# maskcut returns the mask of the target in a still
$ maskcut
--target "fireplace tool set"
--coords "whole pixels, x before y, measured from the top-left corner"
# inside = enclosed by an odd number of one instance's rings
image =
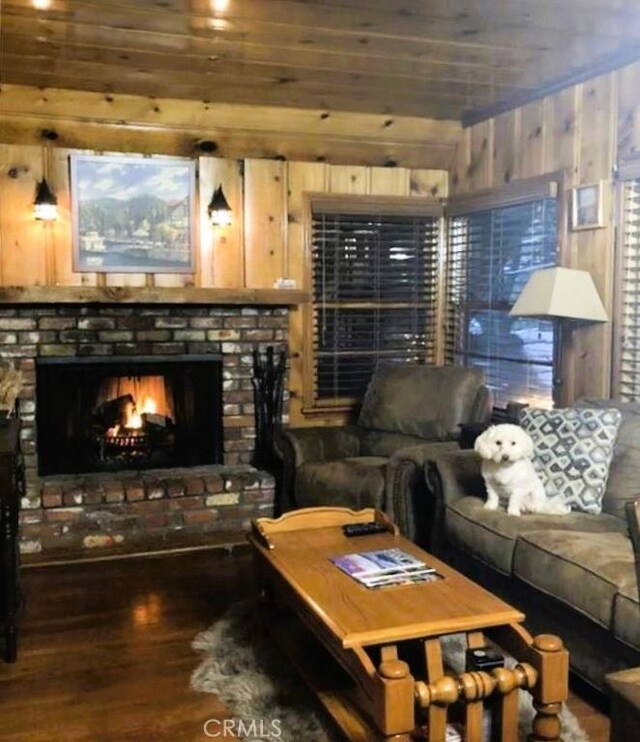
[[[265,353],[261,353],[255,348],[253,352],[253,373],[252,382],[254,390],[256,437],[254,464],[257,468],[272,470],[276,463],[276,459],[273,442],[275,430],[282,420],[284,378],[286,369],[286,354],[284,350],[275,352],[273,346],[268,346]]]

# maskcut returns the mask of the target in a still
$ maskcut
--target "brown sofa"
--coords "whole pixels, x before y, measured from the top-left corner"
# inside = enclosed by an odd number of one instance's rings
[[[572,513],[567,516],[543,515],[508,516],[504,511],[488,511],[483,508],[485,493],[478,456],[472,451],[435,453],[426,467],[426,475],[435,503],[430,545],[434,551],[474,578],[524,610],[534,631],[557,633],[563,638],[570,651],[572,671],[602,691],[606,673],[640,665],[640,609],[633,550],[627,527],[625,503],[640,495],[640,404],[624,404],[609,400],[582,400],[580,406],[618,407],[623,415],[601,514]]]
[[[284,429],[278,442],[284,465],[281,511],[323,505],[336,505],[354,508],[375,507],[385,510],[407,536],[421,539],[420,525],[431,521],[431,514],[419,509],[429,503],[423,473],[429,444],[441,449],[457,450],[461,424],[487,421],[491,407],[491,394],[485,386],[483,373],[476,369],[414,365],[380,367],[373,376],[365,396],[357,424],[346,427],[317,427]]]

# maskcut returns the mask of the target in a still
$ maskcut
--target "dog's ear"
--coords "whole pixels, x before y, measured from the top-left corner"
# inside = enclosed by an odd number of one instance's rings
[[[491,459],[492,455],[491,444],[493,440],[493,433],[496,426],[491,426],[481,434],[476,440],[474,446],[474,450],[484,459]]]

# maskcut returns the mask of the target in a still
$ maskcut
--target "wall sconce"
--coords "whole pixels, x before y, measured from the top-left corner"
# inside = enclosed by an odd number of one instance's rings
[[[221,184],[214,192],[211,200],[208,206],[208,213],[212,225],[217,226],[229,226],[232,222],[232,211],[224,195]]]
[[[52,221],[56,219],[58,214],[57,207],[57,198],[51,190],[45,178],[38,183],[34,203],[34,216],[36,220],[45,221]]]

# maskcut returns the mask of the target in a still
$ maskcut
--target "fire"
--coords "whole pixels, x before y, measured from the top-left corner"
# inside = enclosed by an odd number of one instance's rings
[[[138,429],[142,428],[143,423],[142,418],[140,414],[137,410],[137,408],[133,408],[133,410],[129,416],[125,424],[125,427],[131,429]]]
[[[110,438],[129,435],[135,435],[144,428],[144,415],[152,415],[173,418],[173,399],[162,376],[145,376],[141,377],[114,377],[106,380],[103,384],[101,391],[101,399],[105,402],[129,395],[131,401],[127,403],[119,423],[106,430],[106,436]]]
[[[147,396],[144,401],[141,412],[141,414],[156,414],[158,406],[156,401],[151,397]]]
[[[143,422],[142,415],[149,414],[156,414],[158,407],[157,402],[151,396],[146,396],[142,405],[140,408],[133,406],[128,409],[128,416],[125,423],[126,428],[135,430],[143,428]]]

